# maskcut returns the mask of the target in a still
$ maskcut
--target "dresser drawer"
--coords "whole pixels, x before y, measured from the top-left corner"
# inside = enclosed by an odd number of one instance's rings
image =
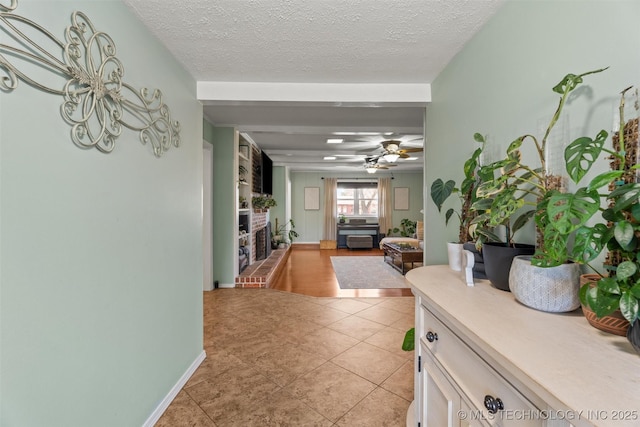
[[[420,306],[420,322],[423,332],[420,337],[420,341],[435,360],[437,360],[459,390],[478,411],[471,410],[470,414],[464,416],[479,418],[495,426],[511,426],[524,427],[544,425],[544,421],[540,419],[539,409],[517,390],[497,371],[475,352],[457,335],[440,321],[426,307]],[[490,413],[486,406],[495,408],[495,413]],[[485,398],[490,401],[485,404]],[[477,412],[482,409],[482,413]]]

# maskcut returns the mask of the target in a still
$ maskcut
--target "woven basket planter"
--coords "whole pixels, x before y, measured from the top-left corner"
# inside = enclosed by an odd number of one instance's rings
[[[592,310],[587,306],[581,304],[582,306],[583,313],[588,322],[594,327],[605,332],[621,336],[626,336],[630,325],[628,321],[621,314],[620,310],[617,310],[610,315],[604,316],[602,318],[598,318]],[[585,274],[580,277],[580,286],[595,286],[600,276],[596,274]]]

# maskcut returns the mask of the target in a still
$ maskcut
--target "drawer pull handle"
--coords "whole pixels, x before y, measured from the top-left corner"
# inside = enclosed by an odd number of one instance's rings
[[[504,409],[503,401],[499,398],[495,398],[489,395],[486,395],[484,399],[484,405],[490,414],[495,414],[499,411]]]
[[[438,334],[431,331],[430,331],[426,333],[426,338],[429,342],[433,342],[438,340]]]

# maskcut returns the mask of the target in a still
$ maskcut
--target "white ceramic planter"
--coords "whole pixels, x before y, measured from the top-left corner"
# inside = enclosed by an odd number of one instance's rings
[[[549,268],[536,267],[531,264],[531,255],[514,257],[509,276],[509,288],[519,302],[534,309],[547,312],[566,312],[575,310],[580,306],[579,295],[579,284],[580,268],[578,264],[572,263]]]
[[[454,271],[461,271],[462,269],[463,249],[463,245],[458,243],[452,243],[448,242],[447,244],[449,267]]]

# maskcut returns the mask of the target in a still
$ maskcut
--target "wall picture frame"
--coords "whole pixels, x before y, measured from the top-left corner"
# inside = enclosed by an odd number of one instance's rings
[[[394,187],[394,210],[409,210],[409,187]]]
[[[320,210],[320,187],[304,187],[304,210]]]

